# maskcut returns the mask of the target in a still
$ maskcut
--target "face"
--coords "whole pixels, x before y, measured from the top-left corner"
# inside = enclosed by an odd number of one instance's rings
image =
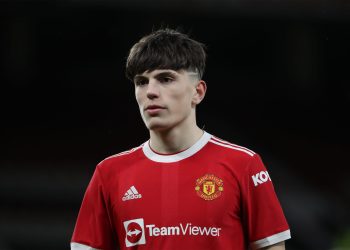
[[[184,70],[177,71],[171,70],[155,70],[150,72],[147,71],[139,75],[136,75],[134,79],[135,89],[135,94],[142,118],[149,130],[160,131],[169,129],[184,124],[195,122],[195,107],[200,101],[196,88],[200,80],[198,80],[196,73],[184,71]]]

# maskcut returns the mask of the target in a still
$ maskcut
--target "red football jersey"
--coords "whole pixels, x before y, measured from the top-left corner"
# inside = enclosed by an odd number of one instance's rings
[[[151,150],[148,142],[134,149],[110,157],[99,163],[85,194],[76,224],[70,248],[76,250],[149,249],[183,250],[223,249],[242,250],[262,248],[290,238],[290,231],[272,184],[270,177],[259,156],[249,149],[226,142],[206,133],[191,147],[184,151],[169,155],[159,154]]]

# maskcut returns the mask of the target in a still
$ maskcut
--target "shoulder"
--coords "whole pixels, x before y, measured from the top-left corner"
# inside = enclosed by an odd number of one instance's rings
[[[142,150],[142,148],[143,144],[141,145],[133,148],[107,157],[100,162],[98,163],[97,167],[99,170],[103,170],[112,168],[124,165],[127,162],[136,161]]]
[[[132,157],[138,150],[142,149],[143,144],[141,145],[128,150],[112,155],[104,159],[102,162],[104,161],[113,160],[124,159],[130,157]]]
[[[246,181],[252,179],[255,186],[268,180],[271,180],[264,164],[259,154],[248,148],[235,144],[226,141],[214,136],[213,135],[209,141],[212,145],[213,149],[212,150],[216,152],[216,157],[224,164],[229,167],[240,181],[247,183]]]
[[[221,159],[219,160],[228,163],[226,164],[232,165],[236,168],[240,168],[246,169],[249,165],[257,163],[260,159],[259,154],[248,148],[240,145],[235,144],[212,135],[209,141],[208,140],[209,150],[210,154],[215,155],[216,158]]]
[[[241,157],[249,159],[257,155],[254,151],[248,148],[238,145],[222,139],[218,137],[212,135],[209,141],[210,144],[215,147],[216,150],[222,151],[230,155],[240,156]]]

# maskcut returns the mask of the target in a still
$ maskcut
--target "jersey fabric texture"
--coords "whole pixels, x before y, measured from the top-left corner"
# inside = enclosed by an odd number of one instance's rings
[[[242,250],[262,248],[290,238],[290,231],[274,189],[271,179],[259,156],[251,150],[229,143],[204,132],[203,136],[190,148],[177,154],[166,155],[153,152],[149,145],[149,141],[129,151],[112,156],[99,163],[86,191],[77,220],[71,243],[72,250],[161,249],[169,250],[188,249],[194,250],[213,249],[223,249]]]

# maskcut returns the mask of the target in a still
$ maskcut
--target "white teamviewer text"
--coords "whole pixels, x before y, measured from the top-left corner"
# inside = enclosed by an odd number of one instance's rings
[[[184,225],[180,222],[179,226],[160,227],[156,227],[154,224],[146,225],[146,228],[148,228],[149,234],[149,236],[159,236],[178,235],[191,235],[210,236],[219,237],[221,228],[213,227],[206,227],[194,226],[190,223],[188,223]]]

